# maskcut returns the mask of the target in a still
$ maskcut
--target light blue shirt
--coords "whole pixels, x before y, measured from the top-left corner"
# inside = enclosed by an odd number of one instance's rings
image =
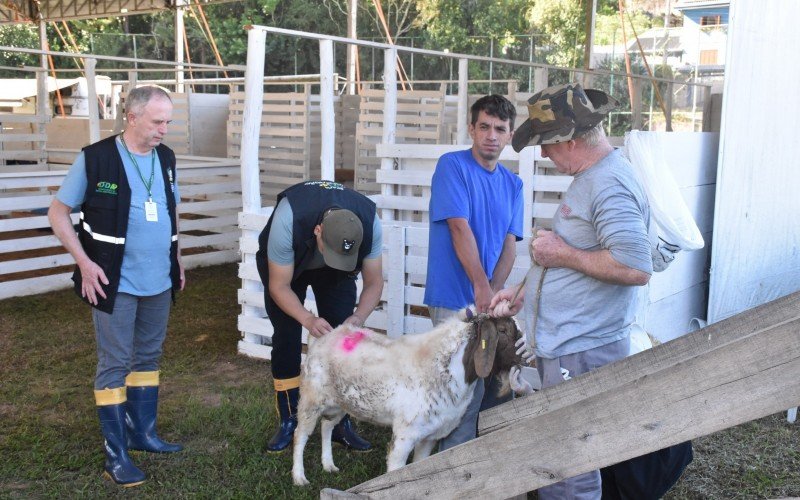
[[[121,277],[118,291],[137,296],[150,296],[159,294],[171,288],[170,268],[171,226],[163,177],[158,154],[155,153],[153,181],[151,188],[152,198],[157,208],[157,222],[146,221],[145,210],[145,203],[148,199],[148,192],[142,179],[149,181],[151,169],[152,157],[150,153],[143,155],[131,153],[137,164],[140,174],[118,137],[116,143],[131,190],[131,203],[121,271]],[[80,206],[84,202],[88,183],[84,153],[82,151],[73,163],[56,196],[59,201],[70,207]],[[177,203],[180,199],[175,179],[173,192]]]

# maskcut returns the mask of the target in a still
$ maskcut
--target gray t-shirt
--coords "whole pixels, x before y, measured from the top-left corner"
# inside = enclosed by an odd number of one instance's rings
[[[554,231],[571,246],[588,251],[607,249],[615,260],[629,267],[648,273],[653,273],[648,234],[650,211],[646,195],[635,174],[632,166],[619,150],[617,148],[602,160],[576,176],[566,192],[554,218]],[[536,351],[538,356],[549,359],[588,350],[625,338],[633,321],[636,308],[637,287],[609,284],[568,268],[548,268],[542,290],[536,332]]]
[[[280,265],[294,264],[294,252],[292,247],[293,235],[293,213],[290,203],[284,198],[277,205],[272,217],[272,223],[267,246],[268,259]],[[378,215],[374,216],[372,247],[365,259],[373,259],[382,255],[382,227]],[[325,267],[323,256],[316,250],[308,269],[317,269]]]

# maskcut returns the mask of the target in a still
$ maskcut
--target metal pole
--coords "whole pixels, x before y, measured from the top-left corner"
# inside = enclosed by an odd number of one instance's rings
[[[493,63],[491,60],[489,63],[489,92],[491,95],[493,88]],[[490,58],[494,58],[493,51],[493,37],[490,37]]]
[[[333,42],[329,40],[320,40],[320,97],[321,119],[321,179],[334,180],[335,176],[334,168],[335,154],[335,135],[334,88],[333,75],[334,71],[333,54]]]
[[[87,108],[89,124],[89,140],[92,144],[100,140],[100,128],[95,75],[96,59],[92,58],[84,58],[85,74],[87,82]]]
[[[134,62],[134,68],[138,70],[138,66],[137,59],[138,61],[137,48],[136,36],[134,33],[132,36],[133,42]]]
[[[352,95],[356,95],[356,61],[358,57],[358,46],[350,43],[347,47],[347,70],[348,94]],[[357,0],[348,0],[348,9],[347,26],[348,38],[357,39]]]
[[[176,82],[176,93],[184,93],[184,72],[183,68],[184,56],[184,33],[185,29],[184,22],[184,12],[185,8],[182,0],[176,0],[175,19],[175,31],[174,35],[176,70],[175,78]]]
[[[458,95],[458,103],[457,114],[458,118],[457,125],[457,144],[468,144],[468,65],[468,59],[459,59],[458,70],[459,74]]]
[[[528,92],[533,92],[532,88],[533,68],[531,65],[528,69]],[[533,61],[533,35],[531,34],[529,41],[529,62],[532,63]]]
[[[265,60],[265,51],[266,31],[252,27],[248,32],[247,67],[245,74],[245,91],[241,146],[241,173],[243,212],[248,213],[255,213],[261,211],[259,148],[260,127],[263,109],[263,83]]]

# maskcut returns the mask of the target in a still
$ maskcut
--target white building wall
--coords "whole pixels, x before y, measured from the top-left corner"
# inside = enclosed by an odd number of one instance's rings
[[[789,55],[800,43],[800,32],[795,23],[800,16],[800,2],[793,0],[777,0],[770,2],[732,2],[730,18],[718,172],[708,318],[712,323],[800,289],[800,166],[800,143],[797,130],[800,113],[800,100],[796,86],[800,78],[800,67]]]

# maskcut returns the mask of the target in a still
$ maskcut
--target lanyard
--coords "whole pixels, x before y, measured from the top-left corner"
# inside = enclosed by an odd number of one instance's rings
[[[139,176],[146,188],[148,193],[148,198],[151,203],[152,201],[152,196],[151,189],[153,184],[154,178],[155,149],[151,149],[151,170],[150,174],[149,181],[145,181],[144,177],[141,172],[139,168],[138,162],[129,150],[125,141],[120,134],[120,139],[129,157],[133,163],[136,169]]]

